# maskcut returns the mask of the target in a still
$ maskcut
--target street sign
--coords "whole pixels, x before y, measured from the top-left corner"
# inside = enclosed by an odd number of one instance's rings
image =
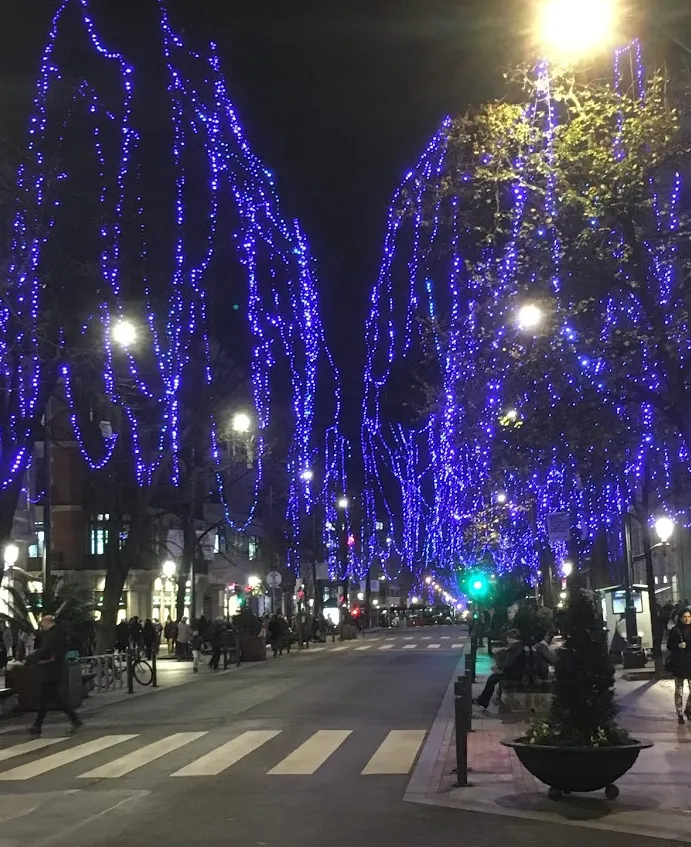
[[[565,542],[569,542],[571,537],[570,520],[568,511],[561,511],[552,513],[547,515],[547,523],[548,535],[550,543]]]
[[[282,582],[282,577],[280,573],[276,571],[270,571],[266,576],[266,583],[269,587],[274,588],[280,586]]]

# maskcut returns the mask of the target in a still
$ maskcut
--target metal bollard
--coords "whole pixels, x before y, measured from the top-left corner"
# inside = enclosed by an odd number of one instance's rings
[[[468,745],[467,736],[472,727],[472,700],[471,677],[467,673],[464,677],[458,677],[458,681],[454,685],[454,708],[456,752],[456,774],[458,786],[468,786]]]
[[[154,688],[158,687],[157,676],[157,645],[154,645],[152,652],[152,687]]]
[[[134,693],[134,675],[133,652],[131,646],[127,651],[127,675],[128,693]]]

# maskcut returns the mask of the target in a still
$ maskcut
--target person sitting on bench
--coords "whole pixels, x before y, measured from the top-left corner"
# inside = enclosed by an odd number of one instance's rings
[[[507,645],[506,649],[499,651],[495,654],[496,664],[494,671],[488,678],[484,688],[479,696],[473,700],[474,704],[484,709],[488,709],[494,690],[499,682],[505,680],[519,681],[523,678],[525,667],[525,659],[524,648],[519,630],[513,629],[507,632],[506,637]]]

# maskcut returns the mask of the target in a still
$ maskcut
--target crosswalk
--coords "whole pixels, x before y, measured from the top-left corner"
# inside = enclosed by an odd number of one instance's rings
[[[229,738],[227,731],[178,732],[154,739],[138,733],[107,734],[84,741],[80,738],[48,737],[10,745],[0,751],[0,762],[12,762],[12,766],[0,771],[0,782],[24,783],[53,775],[63,784],[72,780],[115,780],[140,775],[144,780],[152,769],[162,765],[162,776],[174,778],[207,778],[238,770],[247,762],[247,767],[259,768],[266,778],[314,776],[330,762],[351,769],[353,760],[359,758],[357,770],[361,776],[408,775],[413,767],[426,736],[425,729],[391,729],[381,738],[373,739],[370,732],[351,729],[317,729],[305,738],[294,738],[284,729],[247,730]]]
[[[416,639],[412,636],[405,636],[401,637],[367,638],[363,641],[353,641],[342,644],[312,647],[307,652],[331,652],[342,653],[347,652],[360,654],[404,650],[417,650],[444,651],[448,650],[459,651],[463,649],[465,643],[451,636],[435,636],[437,637],[426,636]]]

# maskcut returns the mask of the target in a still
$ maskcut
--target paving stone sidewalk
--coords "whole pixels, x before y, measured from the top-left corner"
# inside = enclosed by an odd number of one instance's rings
[[[527,723],[500,717],[494,704],[486,714],[474,706],[473,731],[469,736],[470,787],[457,787],[455,773],[455,741],[453,717],[453,679],[410,782],[404,800],[486,813],[539,820],[567,825],[616,831],[691,843],[691,724],[678,727],[673,704],[673,684],[672,680],[633,682],[617,679],[617,699],[621,710],[620,721],[637,739],[655,742],[651,749],[642,751],[634,768],[616,783],[621,791],[619,799],[612,802],[605,800],[603,792],[568,796],[555,803],[546,797],[546,788],[523,768],[512,750],[501,745],[501,739],[521,737]],[[479,692],[489,669],[487,658],[482,658],[477,682],[473,690],[475,697]]]

